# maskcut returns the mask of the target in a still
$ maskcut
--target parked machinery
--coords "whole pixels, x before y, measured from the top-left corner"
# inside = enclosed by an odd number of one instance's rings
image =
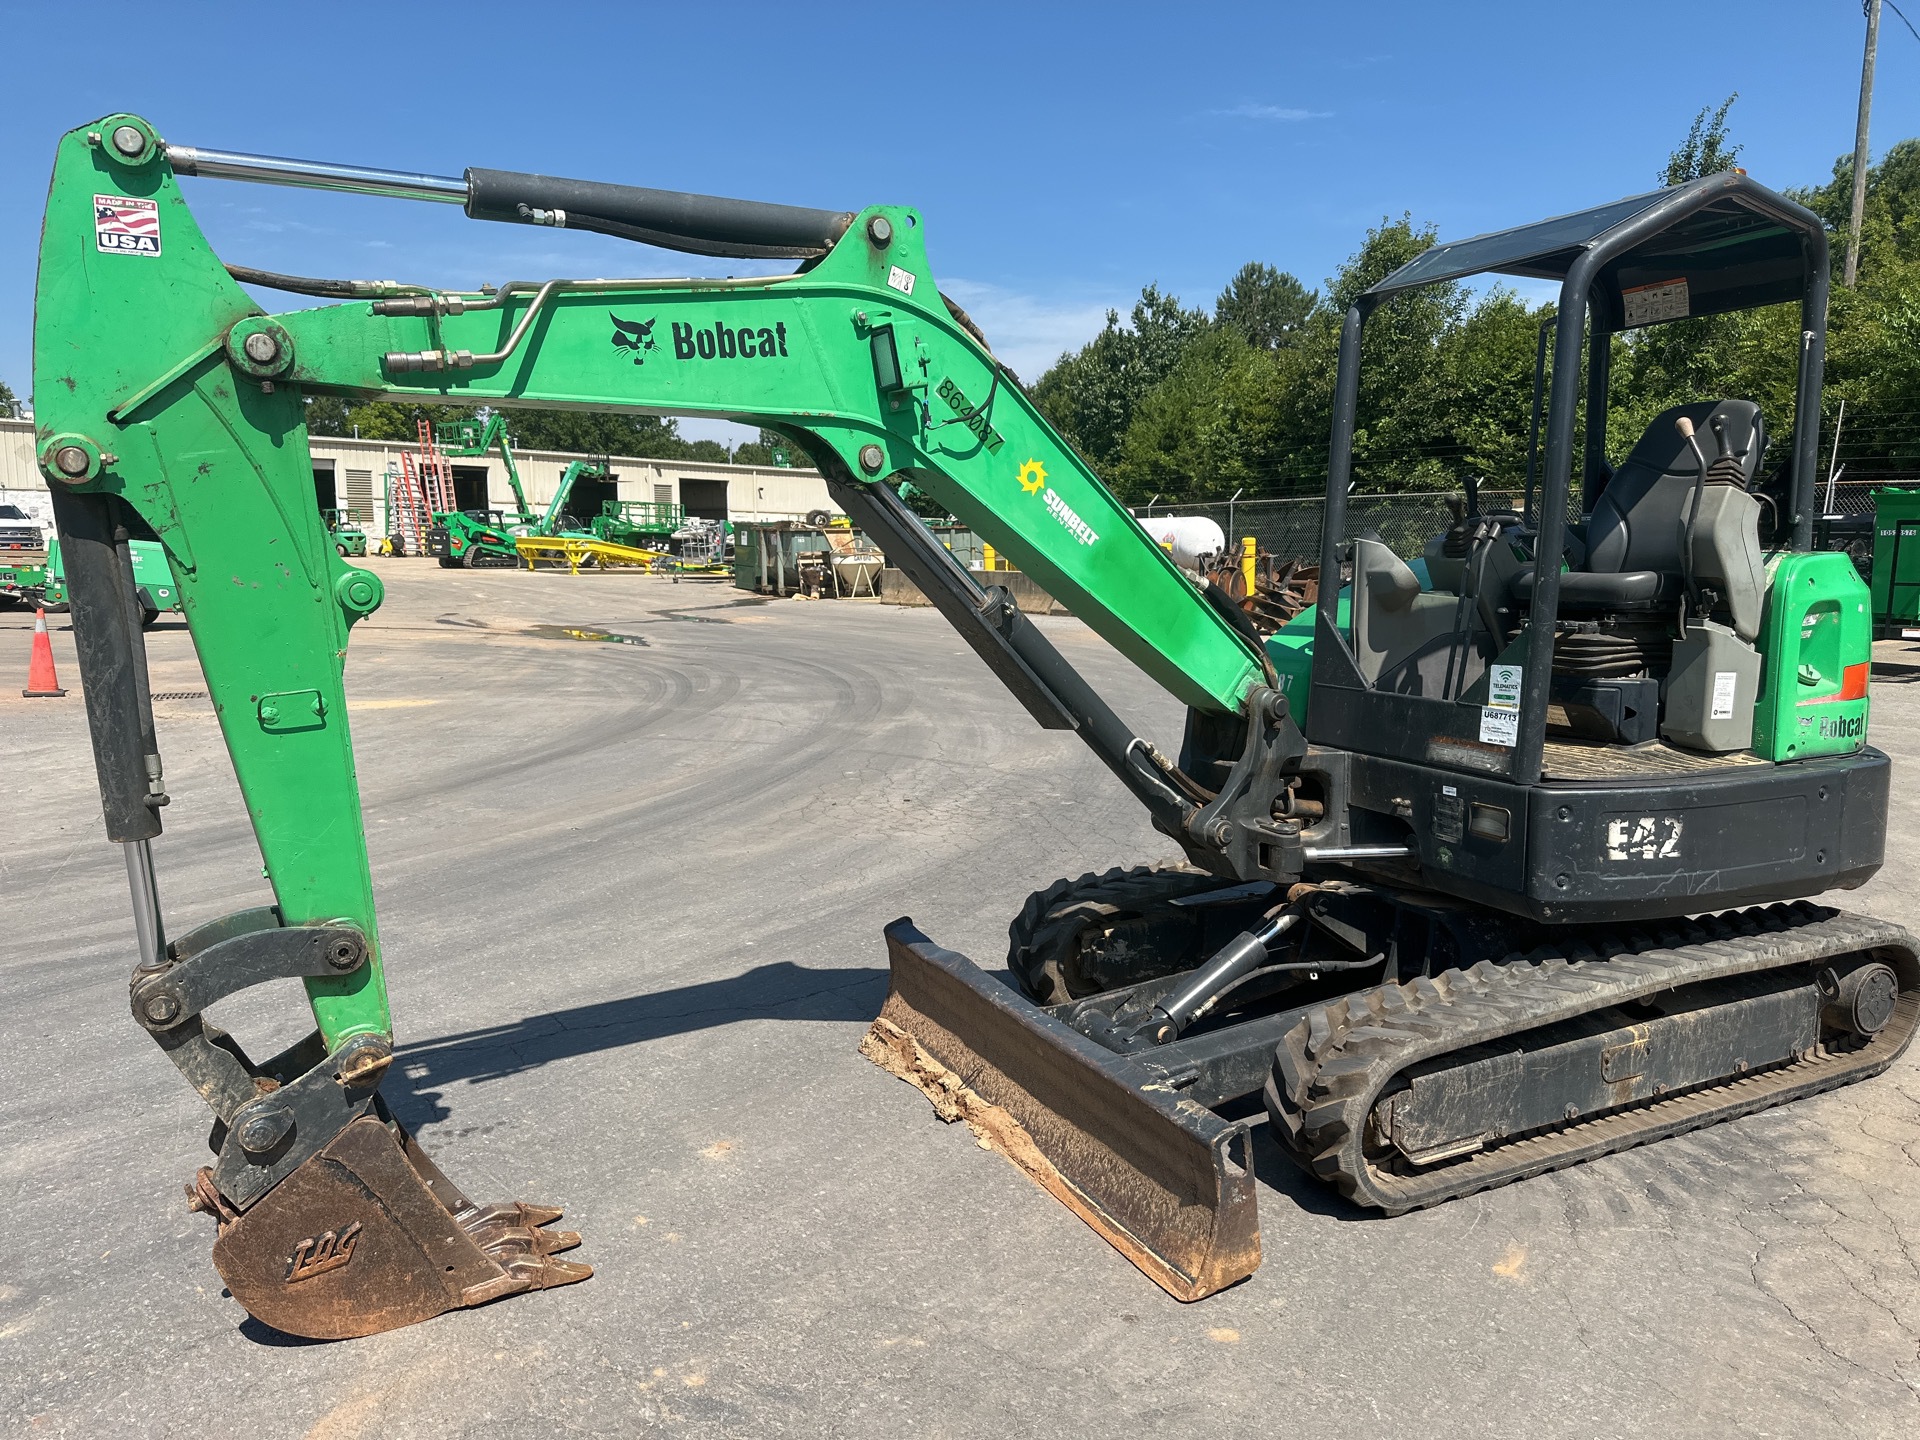
[[[864,1048],[966,1120],[1175,1296],[1203,1296],[1248,1274],[1260,1261],[1246,1123],[1214,1108],[1261,1093],[1274,1136],[1299,1163],[1356,1202],[1384,1212],[1435,1203],[1877,1073],[1905,1047],[1920,1014],[1920,959],[1904,929],[1813,902],[1860,884],[1884,856],[1888,759],[1865,743],[1870,617],[1864,588],[1844,556],[1809,553],[1816,426],[1798,423],[1784,466],[1766,465],[1769,420],[1751,400],[1703,395],[1610,445],[1606,396],[1611,336],[1623,328],[1774,303],[1798,303],[1797,414],[1819,412],[1828,281],[1827,238],[1815,216],[1737,172],[1453,245],[1439,245],[1358,297],[1344,320],[1320,558],[1324,601],[1301,626],[1264,639],[1218,587],[1182,572],[1039,415],[962,315],[941,300],[919,215],[876,205],[854,214],[471,169],[462,178],[391,174],[165,144],[149,124],[115,114],[59,143],[43,236],[36,327],[41,466],[52,483],[109,836],[126,847],[140,955],[131,980],[135,1018],[215,1111],[214,1162],[194,1182],[195,1202],[219,1224],[215,1262],[253,1314],[294,1333],[361,1334],[586,1275],[540,1205],[475,1206],[425,1158],[378,1097],[394,1052],[340,675],[351,626],[379,605],[378,577],[329,546],[311,500],[302,397],[308,392],[698,414],[759,424],[800,445],[819,462],[837,506],[916,583],[1037,721],[1078,735],[1151,815],[1183,862],[1061,882],[1035,893],[1012,925],[1009,965],[1026,998],[909,922],[888,926],[892,990]],[[1538,495],[1519,513],[1465,507],[1422,555],[1407,558],[1347,523],[1363,336],[1371,316],[1411,290],[1488,272],[1560,284]],[[353,283],[341,304],[263,315],[204,240],[175,178],[186,173],[461,202],[471,217],[589,229],[717,256],[792,256],[794,274],[703,280],[514,281],[483,293]],[[125,517],[152,521],[179,577],[189,625],[275,892],[275,905],[192,925],[169,941],[148,845],[167,801],[132,623]],[[983,586],[936,543],[887,482],[907,475],[1188,707],[1177,756],[1139,736],[995,586]],[[242,988],[296,976],[305,982],[317,1028],[283,1054],[251,1060],[204,1018]],[[329,298],[341,282],[274,282]]]

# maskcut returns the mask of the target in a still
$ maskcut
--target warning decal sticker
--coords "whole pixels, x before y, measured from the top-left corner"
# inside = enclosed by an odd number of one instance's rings
[[[97,249],[103,252],[157,256],[161,254],[161,233],[156,201],[148,199],[95,194],[94,198]]]
[[[1735,705],[1738,676],[1737,672],[1715,672],[1711,704],[1711,718],[1716,720],[1733,718]]]
[[[1632,328],[1649,325],[1672,319],[1687,317],[1690,313],[1689,287],[1686,278],[1681,278],[1623,289],[1621,293],[1625,327]]]

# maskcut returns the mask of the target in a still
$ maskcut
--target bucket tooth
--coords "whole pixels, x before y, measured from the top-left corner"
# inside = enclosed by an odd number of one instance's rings
[[[1245,1128],[1163,1087],[1139,1062],[1106,1050],[987,974],[962,954],[941,949],[904,918],[886,927],[891,987],[883,1010],[861,1044],[862,1054],[927,1093],[941,1119],[965,1121],[980,1141],[1001,1153],[1062,1202],[1171,1295],[1186,1302],[1203,1298],[1252,1274],[1261,1258],[1256,1199]]]
[[[593,1274],[589,1266],[552,1257],[580,1243],[576,1232],[544,1229],[561,1211],[513,1202],[476,1207],[436,1168],[402,1126],[366,1115],[350,1123],[336,1138],[244,1212],[206,1203],[210,1186],[204,1171],[195,1191],[197,1208],[215,1209],[221,1228],[212,1253],[216,1267],[235,1299],[254,1317],[286,1333],[311,1339],[340,1339],[373,1334],[521,1292],[575,1283]]]

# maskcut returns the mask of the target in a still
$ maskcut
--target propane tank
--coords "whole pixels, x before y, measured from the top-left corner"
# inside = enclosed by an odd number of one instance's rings
[[[1226,538],[1219,524],[1210,518],[1202,516],[1159,515],[1141,519],[1141,524],[1150,538],[1168,552],[1178,566],[1196,574],[1200,574],[1209,560],[1216,561],[1225,552]]]

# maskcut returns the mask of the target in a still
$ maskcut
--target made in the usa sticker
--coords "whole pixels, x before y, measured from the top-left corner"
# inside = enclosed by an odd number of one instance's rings
[[[94,199],[97,249],[107,253],[159,256],[162,249],[160,221],[156,202],[150,199],[95,194]]]

